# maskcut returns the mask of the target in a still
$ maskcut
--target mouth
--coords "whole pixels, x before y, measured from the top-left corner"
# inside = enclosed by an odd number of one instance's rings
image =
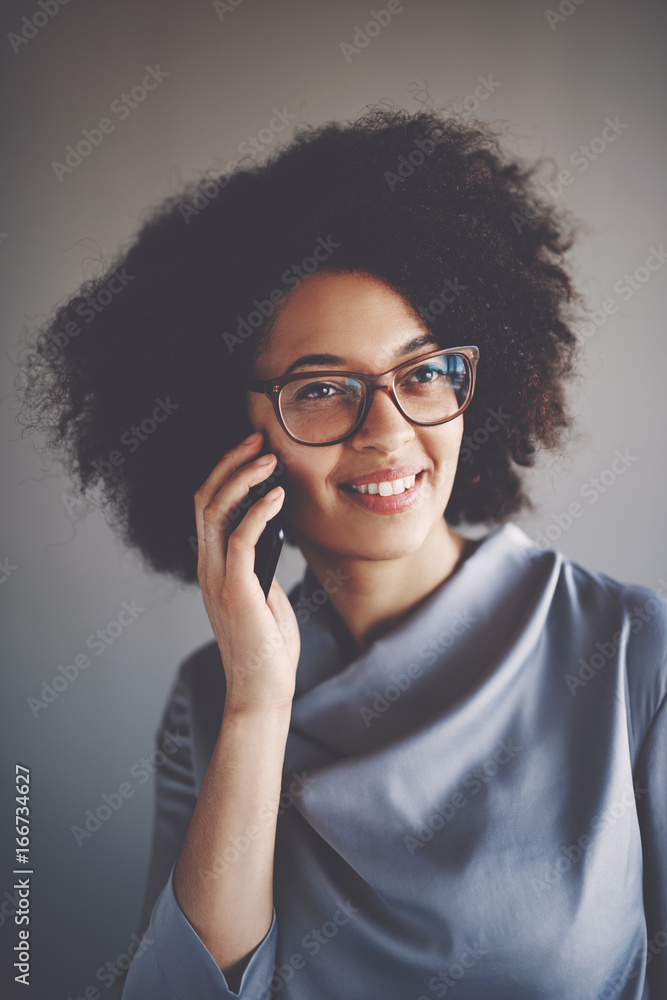
[[[345,490],[364,493],[372,493],[387,496],[395,492],[399,493],[412,488],[424,471],[421,466],[407,463],[403,465],[381,467],[370,472],[356,477],[340,484]]]
[[[425,477],[425,470],[414,471],[406,468],[395,470],[380,470],[376,473],[359,478],[366,481],[342,484],[341,488],[355,505],[369,512],[377,514],[398,514],[414,507],[420,503],[423,491],[422,487]],[[408,473],[397,477],[396,472]],[[394,471],[393,478],[388,478]],[[372,479],[373,474],[378,478]]]
[[[402,477],[390,479],[378,479],[377,481],[365,483],[357,485],[347,484],[343,487],[357,493],[366,494],[377,495],[386,497],[400,494],[414,488],[417,479],[423,474],[423,471]]]

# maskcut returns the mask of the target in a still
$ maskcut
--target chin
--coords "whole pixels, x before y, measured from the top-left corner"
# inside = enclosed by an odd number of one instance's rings
[[[306,524],[298,534],[298,544],[303,543],[339,557],[372,561],[395,560],[407,557],[418,551],[426,542],[430,534],[430,526],[401,524],[397,521],[392,525],[385,528],[380,524],[375,530],[368,529],[364,531],[341,530],[343,525],[339,519],[330,529],[323,531],[321,522],[314,531],[310,532]]]
[[[398,544],[392,545],[385,544],[372,547],[366,546],[367,551],[357,551],[356,558],[371,561],[390,561],[399,560],[408,557],[420,549],[420,545]]]

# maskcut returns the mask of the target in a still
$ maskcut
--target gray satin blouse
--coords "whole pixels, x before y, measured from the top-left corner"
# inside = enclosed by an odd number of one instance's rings
[[[667,584],[656,590],[622,584],[536,545],[511,523],[487,536],[456,573],[362,655],[338,614],[309,568],[290,596],[300,623],[302,648],[286,752],[276,841],[273,924],[246,963],[238,993],[234,992],[176,902],[171,878],[219,728],[224,700],[224,675],[215,641],[197,651],[182,664],[157,737],[160,746],[168,730],[180,744],[157,773],[157,816],[142,927],[149,928],[128,972],[122,1000],[216,1000],[238,996],[251,1000],[435,1000],[667,1000]],[[233,864],[240,842],[227,851],[224,863]]]

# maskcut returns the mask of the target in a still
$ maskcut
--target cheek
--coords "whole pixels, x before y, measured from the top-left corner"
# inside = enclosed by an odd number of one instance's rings
[[[308,449],[293,442],[281,427],[270,402],[266,397],[248,392],[247,406],[248,418],[253,428],[264,433],[263,451],[269,451],[277,455],[278,460],[277,469],[286,490],[285,507],[294,507],[295,499],[310,492],[312,488],[310,482],[314,478],[311,468],[315,464],[310,453],[318,449]]]
[[[293,463],[290,447],[293,443],[283,431],[276,417],[272,406],[268,399],[255,394],[248,393],[249,399],[247,409],[249,421],[254,430],[261,431],[264,435],[263,452],[274,452],[286,468]]]
[[[299,518],[309,519],[317,510],[321,512],[330,506],[336,490],[333,473],[336,466],[336,456],[328,453],[336,448],[311,448],[297,444],[283,435],[280,449],[277,453],[284,472],[284,484],[286,492],[285,505],[285,512]]]
[[[285,485],[287,493],[286,500],[292,508],[307,500],[309,503],[320,494],[326,485],[328,466],[322,468],[317,460],[313,460],[310,455],[304,455],[303,450],[283,447],[278,453],[284,469]]]
[[[270,440],[273,440],[273,426],[278,426],[272,406],[267,398],[257,393],[248,392],[246,395],[246,400],[248,419],[254,429],[259,430],[271,435]]]
[[[441,477],[453,478],[457,469],[463,434],[463,414],[461,416],[437,429],[438,433],[433,438],[430,443],[431,454],[435,460]]]

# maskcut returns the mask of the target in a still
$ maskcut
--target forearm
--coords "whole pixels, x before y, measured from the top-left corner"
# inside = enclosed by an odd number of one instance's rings
[[[273,870],[277,816],[280,798],[282,767],[292,708],[267,711],[236,711],[226,706],[220,732],[174,874],[174,888],[181,909],[224,973],[246,957],[265,936],[270,927],[273,907]]]

